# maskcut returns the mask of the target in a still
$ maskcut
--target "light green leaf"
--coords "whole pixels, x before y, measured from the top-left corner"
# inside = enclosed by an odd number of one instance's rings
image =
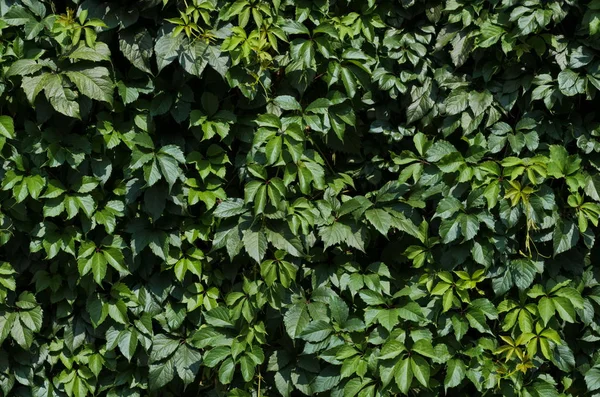
[[[265,152],[267,156],[268,164],[273,164],[277,162],[281,156],[283,140],[281,135],[277,135],[270,139],[265,148]]]
[[[96,283],[101,284],[104,279],[106,275],[107,267],[107,262],[105,256],[100,252],[95,252],[91,259],[91,266],[94,279]]]
[[[218,374],[219,381],[223,384],[230,384],[233,378],[235,368],[235,364],[231,358],[226,359],[221,365],[219,369]]]
[[[424,386],[427,387],[429,384],[430,371],[429,367],[430,367],[426,360],[419,356],[413,356],[408,360],[410,360],[411,368],[415,378]]]
[[[397,362],[394,368],[395,381],[400,390],[403,394],[407,394],[409,389],[410,389],[413,377],[412,362],[411,358],[405,358],[407,359],[402,359]]]
[[[253,380],[255,373],[255,365],[251,358],[245,355],[240,358],[240,366],[243,379],[247,382],[249,382]]]
[[[446,369],[446,374],[444,380],[444,386],[445,390],[460,385],[466,374],[466,367],[463,361],[459,359],[455,358],[448,361]]]
[[[587,387],[589,391],[593,391],[599,389],[600,389],[600,369],[595,367],[593,367],[586,372],[585,376],[585,380]]]
[[[13,119],[9,116],[0,116],[0,135],[11,139],[15,137],[15,131]]]

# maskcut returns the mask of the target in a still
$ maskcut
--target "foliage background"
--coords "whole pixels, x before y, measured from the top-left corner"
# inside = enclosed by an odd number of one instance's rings
[[[600,395],[599,246],[595,239],[600,215],[600,127],[598,120],[600,1],[534,0],[365,1],[361,0],[204,0],[78,1],[0,0],[0,157],[3,164],[0,205],[0,394],[7,396],[352,396],[439,395],[568,396]]]

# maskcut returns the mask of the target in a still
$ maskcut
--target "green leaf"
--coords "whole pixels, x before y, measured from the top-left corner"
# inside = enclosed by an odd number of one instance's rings
[[[509,266],[511,276],[514,283],[521,291],[527,288],[533,283],[537,271],[536,267],[532,260],[526,259],[518,259],[516,260],[510,261]]]
[[[144,177],[148,185],[148,186],[152,186],[158,182],[161,178],[161,173],[156,158],[151,161],[151,163],[144,166]]]
[[[10,335],[17,343],[20,346],[24,349],[28,350],[33,342],[33,331],[23,325],[21,321],[14,321],[10,330]]]
[[[412,348],[412,351],[416,352],[426,357],[430,357],[431,358],[435,357],[435,352],[433,347],[430,341],[426,339],[418,339],[414,344]]]
[[[463,380],[466,374],[466,367],[463,361],[459,359],[452,359],[448,361],[446,368],[446,374],[444,380],[444,384],[445,390],[458,386]]]
[[[199,370],[202,357],[201,353],[192,348],[188,347],[185,343],[177,349],[173,358],[174,365],[178,376],[186,385],[193,382]]]
[[[279,96],[274,99],[274,103],[279,107],[284,110],[293,110],[300,111],[303,109],[302,108],[298,102],[294,97],[287,95],[281,95],[283,96]]]
[[[386,236],[392,224],[392,218],[390,214],[386,211],[382,209],[370,209],[364,213],[367,219],[380,233]]]
[[[573,96],[580,92],[579,81],[579,75],[575,72],[569,69],[565,69],[559,73],[557,78],[559,90],[566,96]]]
[[[282,150],[283,140],[281,135],[277,135],[270,139],[265,148],[265,151],[267,156],[268,164],[273,164],[277,162],[281,156]]]
[[[50,78],[50,74],[44,74],[32,77],[24,77],[22,80],[22,87],[24,91],[29,102],[33,104],[39,93],[43,90],[47,83]]]
[[[471,53],[474,45],[474,41],[473,37],[465,32],[461,31],[452,41],[452,49],[450,52],[450,54],[452,61],[456,67],[462,66],[466,61]]]
[[[106,275],[107,267],[107,261],[103,253],[99,252],[95,252],[91,259],[91,267],[95,282],[101,284],[104,279]]]
[[[118,323],[125,325],[128,323],[127,308],[122,300],[118,300],[115,304],[108,304],[108,314],[112,319]]]
[[[310,318],[307,306],[301,303],[298,303],[291,306],[287,311],[284,316],[284,322],[286,331],[291,338],[296,338],[300,336],[310,322]]]
[[[214,216],[218,218],[227,218],[235,216],[240,215],[247,211],[244,207],[244,201],[240,199],[230,199],[225,201],[224,201],[218,205],[214,212]]]
[[[109,70],[103,67],[83,68],[79,68],[73,68],[66,71],[66,75],[76,86],[82,94],[92,99],[105,102],[109,104],[113,104],[113,98],[114,84],[110,78]]]
[[[169,185],[169,189],[172,189],[175,183],[179,177],[181,173],[176,159],[169,155],[160,154],[156,156],[156,161],[160,168],[161,173]]]
[[[256,262],[260,263],[264,257],[266,253],[268,244],[266,236],[262,230],[246,230],[243,235],[243,240],[244,248],[250,257],[256,261]]]
[[[231,348],[228,346],[219,346],[213,348],[207,352],[204,356],[203,362],[206,367],[212,368],[216,366],[223,361],[228,357],[231,356]]]
[[[79,119],[80,117],[80,113],[79,104],[74,100],[74,96],[69,90],[69,92],[64,88],[62,78],[58,75],[52,74],[54,75],[41,75],[45,77],[38,81],[32,81],[35,77],[30,80],[23,79],[23,88],[31,99],[30,98],[31,103],[40,90],[39,84],[41,84],[48,100],[55,110],[67,116]],[[85,86],[86,91],[93,88]],[[32,92],[28,92],[31,88]]]
[[[600,389],[600,369],[595,367],[590,369],[585,373],[585,380],[587,387],[589,391],[593,391],[599,389]]]
[[[342,242],[347,241],[352,232],[350,227],[340,222],[335,222],[331,225],[322,227],[319,231],[319,234],[324,244],[324,248],[340,244]]]
[[[29,23],[35,22],[35,18],[23,7],[16,5],[10,8],[2,17],[2,20],[7,24],[11,26],[20,26]]]
[[[461,214],[456,218],[460,223],[461,232],[465,238],[465,240],[470,240],[474,238],[477,234],[479,230],[479,222],[478,218],[474,215],[466,214]]]
[[[174,61],[178,56],[183,44],[183,35],[173,36],[172,34],[163,32],[156,42],[154,49],[156,56],[157,67],[159,72]]]
[[[445,101],[446,111],[448,114],[453,115],[459,114],[466,109],[468,105],[468,101],[469,97],[467,92],[460,90],[452,91]]]
[[[320,342],[329,336],[333,330],[330,324],[324,321],[320,320],[311,322],[305,327],[303,331],[299,337],[309,342]]]
[[[379,359],[384,360],[391,359],[396,357],[406,350],[403,344],[396,340],[390,340],[384,344],[380,352]]]
[[[221,52],[218,46],[209,45],[205,54],[205,58],[207,59],[209,65],[225,79],[226,74],[230,67],[230,59],[226,53]]]
[[[185,70],[192,75],[199,77],[201,77],[208,63],[208,57],[207,53],[210,46],[203,40],[196,40],[188,44],[184,43],[182,50],[179,53],[179,62],[183,68]]]
[[[174,367],[173,358],[171,358],[163,363],[151,364],[149,366],[149,372],[148,376],[149,382],[149,386],[150,390],[157,390],[163,387],[173,380],[174,376]]]
[[[133,328],[129,330],[124,330],[120,332],[118,344],[120,350],[125,357],[130,361],[134,355],[138,344],[138,332]]]
[[[228,384],[232,381],[234,373],[235,368],[235,364],[231,358],[229,358],[223,362],[220,367],[218,373],[218,377],[219,381],[223,384]]]
[[[481,48],[488,48],[497,43],[505,32],[504,28],[498,25],[494,24],[490,21],[485,21],[481,26],[480,36],[478,38],[477,46]]]
[[[564,321],[571,323],[575,323],[576,315],[575,310],[571,301],[566,298],[562,297],[553,297],[552,301],[557,312]]]
[[[106,248],[101,251],[107,263],[111,265],[113,268],[122,273],[129,273],[127,269],[124,265],[125,265],[125,260],[122,252],[116,248]]]
[[[579,239],[579,233],[576,228],[576,225],[572,221],[568,220],[559,220],[556,222],[556,226],[554,230],[553,241],[553,245],[554,249],[553,251],[555,256],[561,253],[565,252],[569,250],[575,246]]]
[[[148,73],[152,73],[150,66],[150,61],[154,53],[152,36],[150,34],[147,29],[133,29],[122,30],[119,34],[119,43],[120,49],[124,56],[137,68]]]
[[[15,137],[15,132],[14,123],[12,118],[8,116],[0,116],[0,135],[11,139]]]
[[[410,389],[413,377],[413,368],[412,370],[413,363],[412,359],[406,358],[398,361],[394,368],[395,381],[398,387],[403,394],[407,394],[409,389]]]
[[[410,361],[412,371],[414,376],[423,386],[428,387],[429,383],[430,372],[429,365],[426,360],[418,356],[414,356],[409,359]]]
[[[600,175],[592,175],[587,177],[585,187],[584,189],[586,194],[596,201],[600,201]]]
[[[247,356],[242,356],[240,359],[240,367],[243,379],[247,382],[249,382],[253,380],[255,373],[255,366],[253,361]]]
[[[152,341],[152,348],[150,354],[150,358],[151,362],[157,362],[169,357],[176,351],[179,346],[179,341],[168,337],[162,334],[156,334]]]
[[[106,44],[100,42],[96,42],[94,47],[87,47],[84,43],[80,43],[78,47],[72,50],[68,55],[69,59],[82,60],[86,60],[95,62],[108,61],[110,60],[110,50]]]

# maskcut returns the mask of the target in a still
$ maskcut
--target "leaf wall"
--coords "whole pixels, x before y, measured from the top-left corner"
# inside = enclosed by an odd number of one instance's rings
[[[381,0],[198,0],[82,1],[0,0],[0,396],[297,396],[368,397],[462,395],[543,397],[600,395],[600,248],[595,238],[600,218],[600,125],[597,113],[600,84],[600,1],[552,0]]]

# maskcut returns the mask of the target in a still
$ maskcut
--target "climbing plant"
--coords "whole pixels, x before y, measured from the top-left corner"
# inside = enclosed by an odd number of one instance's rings
[[[82,1],[0,0],[0,396],[229,396],[297,396],[368,397],[464,395],[543,397],[600,395],[600,247],[597,241],[600,213],[600,1],[554,0],[192,0]]]

